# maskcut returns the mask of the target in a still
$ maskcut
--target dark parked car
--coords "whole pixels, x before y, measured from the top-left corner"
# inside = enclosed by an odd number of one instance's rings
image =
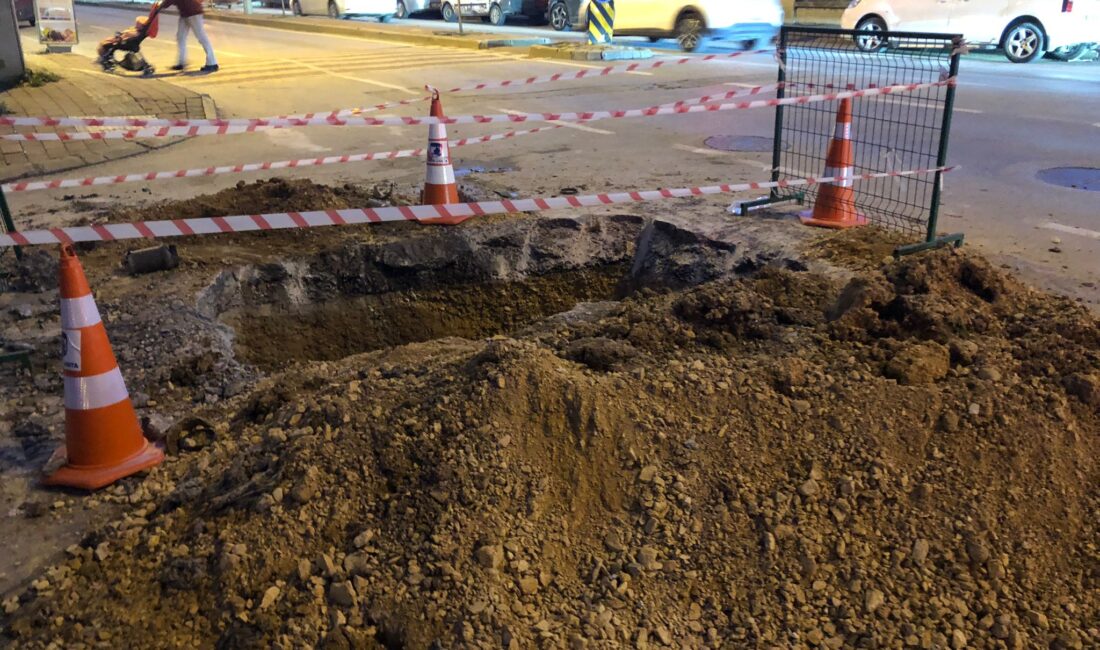
[[[550,0],[524,0],[521,13],[535,24],[546,24],[548,15]]]
[[[34,11],[34,0],[14,0],[14,4],[16,12],[16,18],[17,22],[22,21],[27,21],[33,27],[36,23],[36,19]]]
[[[550,0],[547,12],[547,19],[550,25],[557,31],[564,31],[569,30],[580,23],[580,13],[582,2],[581,0]]]
[[[480,17],[485,19],[493,25],[503,25],[508,16],[521,14],[525,0],[462,0],[462,12],[463,18],[472,17]],[[432,8],[438,8],[446,22],[457,22],[457,2],[453,0],[432,0]]]

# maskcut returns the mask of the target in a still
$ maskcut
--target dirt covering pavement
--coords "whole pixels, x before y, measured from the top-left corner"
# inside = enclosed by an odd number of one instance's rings
[[[652,227],[636,216],[593,216],[553,221],[531,218],[473,221],[454,229],[425,229],[412,224],[335,233],[269,234],[234,255],[229,237],[188,244],[180,271],[141,278],[117,277],[118,248],[101,247],[84,256],[116,343],[134,340],[126,378],[163,421],[148,432],[168,445],[167,463],[85,500],[119,508],[5,601],[0,626],[10,647],[445,648],[875,647],[1084,648],[1100,644],[1100,323],[1079,305],[1026,288],[976,255],[949,249],[888,263],[873,246],[858,260],[834,254],[849,233],[810,248],[805,258],[741,262],[738,274],[675,290],[630,281]],[[312,313],[304,331],[347,338],[349,330],[397,324],[414,331],[430,305],[473,322],[460,339],[430,327],[404,338],[373,337],[323,350],[249,356],[262,339],[287,347],[263,328]],[[358,318],[329,318],[322,307],[338,300],[359,301]],[[23,393],[3,427],[18,428],[36,398]],[[705,245],[687,240],[667,258],[685,266]],[[273,264],[268,249],[284,253],[295,246],[316,256]],[[493,330],[485,313],[529,312]]]

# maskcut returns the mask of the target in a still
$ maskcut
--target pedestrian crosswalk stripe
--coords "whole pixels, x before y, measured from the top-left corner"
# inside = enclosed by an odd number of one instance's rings
[[[321,66],[290,60],[278,66],[270,66],[224,70],[216,75],[200,77],[185,77],[181,82],[191,85],[221,85],[233,83],[246,83],[297,78],[329,72],[333,73],[394,71],[433,67],[439,64],[438,59],[416,59],[385,62],[348,62],[334,63],[330,60]],[[491,58],[478,55],[466,56],[447,59],[446,64],[463,65],[492,65],[512,62],[508,59]]]

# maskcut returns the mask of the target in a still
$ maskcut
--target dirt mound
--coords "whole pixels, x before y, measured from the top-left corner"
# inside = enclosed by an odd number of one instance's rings
[[[231,215],[313,210],[375,207],[388,204],[394,193],[394,186],[390,184],[371,186],[346,185],[335,187],[316,184],[309,180],[275,178],[251,183],[239,182],[234,188],[185,200],[163,202],[139,208],[117,208],[108,213],[108,220],[114,222],[163,219],[208,218]]]
[[[816,274],[774,270],[667,295],[642,294],[592,318],[554,319],[521,335],[479,341],[444,339],[297,367],[190,421],[177,435],[180,455],[146,478],[111,489],[112,498],[134,504],[127,517],[88,537],[17,600],[5,603],[4,630],[18,647],[126,642],[131,647],[606,647],[913,647],[1084,647],[1100,644],[1100,466],[1100,411],[1094,379],[1100,374],[1100,325],[1078,306],[1022,288],[974,256],[943,250],[862,274],[845,287]]]

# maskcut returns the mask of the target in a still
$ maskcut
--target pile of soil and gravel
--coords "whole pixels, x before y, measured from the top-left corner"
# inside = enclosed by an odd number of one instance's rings
[[[510,335],[483,340],[448,338],[390,348],[331,362],[300,363],[194,415],[166,432],[171,459],[143,480],[127,480],[92,499],[128,503],[126,516],[90,534],[17,598],[6,601],[0,625],[16,647],[92,645],[106,647],[565,647],[1094,647],[1100,638],[1100,325],[1079,306],[1022,287],[975,255],[942,251],[863,271],[853,278],[772,268],[663,295],[645,290],[622,302],[588,305]]]

